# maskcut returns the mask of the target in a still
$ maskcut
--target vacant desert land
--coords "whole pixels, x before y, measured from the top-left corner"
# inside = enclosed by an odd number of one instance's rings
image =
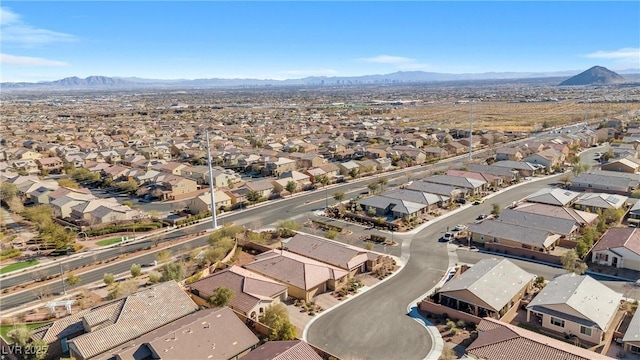
[[[637,103],[627,104],[623,103],[599,102],[586,104],[576,101],[538,102],[500,102],[485,101],[473,103],[473,122],[474,130],[528,131],[541,128],[544,123],[549,127],[584,121],[586,116],[589,122],[622,114],[626,109],[631,110],[638,107]],[[408,126],[428,123],[446,128],[468,128],[471,112],[471,105],[467,103],[437,103],[394,109],[391,114],[403,118],[411,118],[410,122],[404,124]]]

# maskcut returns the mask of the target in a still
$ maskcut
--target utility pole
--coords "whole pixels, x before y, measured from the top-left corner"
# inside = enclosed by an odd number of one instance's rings
[[[472,159],[473,137],[473,101],[471,101],[470,104],[470,125],[469,144],[469,160],[472,161],[473,157]]]
[[[63,290],[63,294],[66,295],[66,288],[64,278],[64,273],[62,265],[62,263],[59,263],[60,273]]]
[[[209,133],[207,129],[206,134],[206,142],[207,154],[208,164],[209,180],[210,194],[211,202],[212,224],[212,230],[217,229],[217,219],[215,203],[215,199],[213,181],[213,177],[211,157],[210,148]]]

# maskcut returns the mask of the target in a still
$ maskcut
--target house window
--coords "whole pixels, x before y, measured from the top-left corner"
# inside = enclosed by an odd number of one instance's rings
[[[560,327],[564,327],[565,323],[564,320],[553,317],[550,318],[550,323],[553,325]]]
[[[608,261],[608,254],[604,254],[604,261]]]
[[[636,354],[640,354],[640,347],[630,344],[629,345],[629,351]]]
[[[592,336],[592,329],[588,327],[582,326],[580,326],[580,333],[587,336]]]

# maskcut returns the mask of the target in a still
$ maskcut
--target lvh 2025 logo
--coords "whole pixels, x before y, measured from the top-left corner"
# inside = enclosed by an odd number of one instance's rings
[[[23,357],[37,355],[44,355],[48,350],[46,346],[27,346],[9,345],[1,346],[0,359],[5,359],[7,355],[14,355]]]

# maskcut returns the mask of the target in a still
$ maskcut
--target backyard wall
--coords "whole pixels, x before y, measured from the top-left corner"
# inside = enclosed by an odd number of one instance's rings
[[[455,309],[444,306],[428,301],[422,301],[419,306],[419,309],[436,315],[441,315],[446,314],[450,319],[463,320],[468,323],[473,323],[476,325],[480,324],[481,318],[468,313],[459,311]]]
[[[520,248],[516,248],[502,245],[498,243],[490,243],[488,242],[484,244],[485,249],[489,251],[523,257],[524,258],[543,261],[561,265],[561,257],[541,252],[535,251],[531,251],[526,249]]]

